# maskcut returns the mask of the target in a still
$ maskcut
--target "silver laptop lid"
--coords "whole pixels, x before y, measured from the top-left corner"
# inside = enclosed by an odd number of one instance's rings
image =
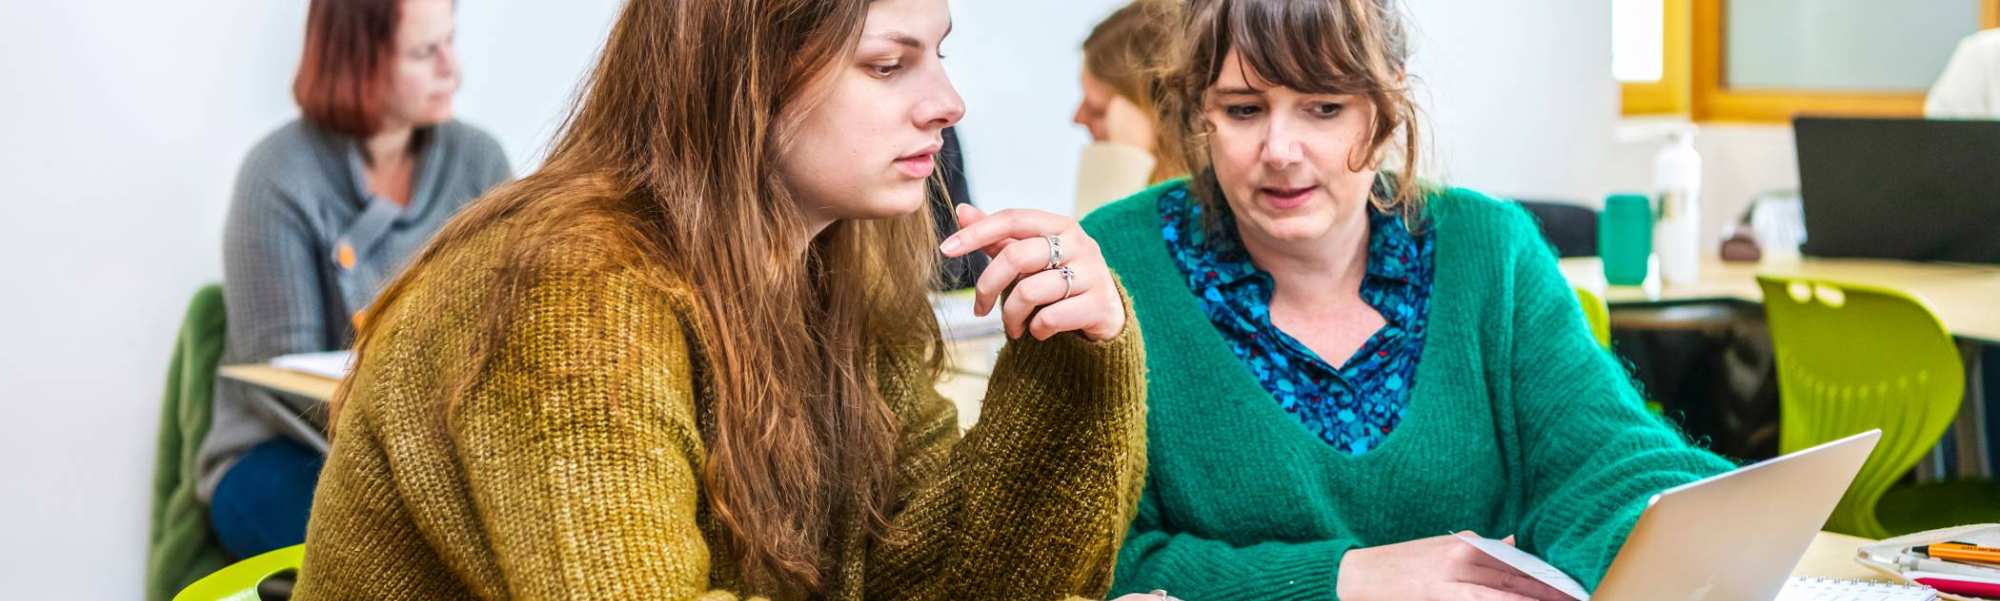
[[[1653,497],[1592,598],[1611,600],[1767,600],[1775,597],[1881,437],[1881,430],[1872,430],[1664,491]]]

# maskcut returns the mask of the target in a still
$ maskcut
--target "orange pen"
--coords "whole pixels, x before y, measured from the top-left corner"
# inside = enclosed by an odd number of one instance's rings
[[[1915,547],[1912,551],[1936,559],[1976,563],[2000,566],[2000,548],[1984,547],[1965,543],[1951,542]]]

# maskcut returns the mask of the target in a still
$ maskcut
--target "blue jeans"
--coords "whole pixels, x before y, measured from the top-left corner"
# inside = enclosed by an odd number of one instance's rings
[[[242,559],[273,550],[303,543],[314,490],[325,457],[317,451],[285,438],[277,438],[260,444],[247,451],[224,475],[211,498],[210,516],[211,525],[224,549],[235,558]]]

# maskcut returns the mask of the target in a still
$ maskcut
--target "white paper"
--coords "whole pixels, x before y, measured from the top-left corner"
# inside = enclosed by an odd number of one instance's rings
[[[947,340],[965,340],[999,334],[1005,330],[1000,311],[997,306],[985,317],[974,315],[973,310],[976,298],[969,290],[946,293],[933,293],[930,298],[933,310]]]
[[[331,352],[295,354],[276,357],[269,362],[272,367],[333,379],[343,379],[351,369],[353,357],[351,351],[335,351]]]
[[[1934,601],[1937,597],[1935,592],[1927,588],[1886,583],[1794,577],[1788,580],[1775,601]]]
[[[1455,536],[1490,556],[1543,583],[1580,601],[1588,601],[1590,596],[1577,581],[1543,560],[1502,541],[1480,537],[1469,533],[1461,532]]]

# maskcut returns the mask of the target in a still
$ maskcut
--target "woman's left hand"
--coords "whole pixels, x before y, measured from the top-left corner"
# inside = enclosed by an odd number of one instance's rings
[[[1110,340],[1123,331],[1125,317],[1123,301],[1096,242],[1071,218],[1042,211],[1011,209],[989,215],[967,203],[955,207],[960,231],[947,238],[939,248],[948,258],[983,251],[993,258],[976,283],[975,313],[984,316],[998,303],[1009,339],[1027,333],[1042,341],[1062,332],[1075,331],[1094,341]]]

